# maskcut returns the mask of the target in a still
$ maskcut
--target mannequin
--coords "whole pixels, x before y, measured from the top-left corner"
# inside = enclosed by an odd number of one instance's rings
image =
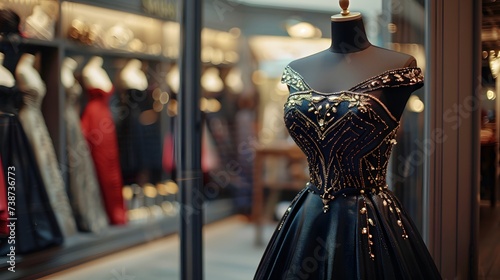
[[[1,175],[4,179],[0,187],[3,197],[0,194],[0,232],[5,234],[0,239],[0,253],[5,254],[9,252],[10,246],[5,237],[9,235],[7,225],[11,222],[7,218],[17,217],[16,230],[16,253],[21,254],[40,250],[46,247],[61,244],[63,240],[61,231],[52,206],[47,194],[47,189],[42,178],[33,151],[17,115],[18,110],[20,93],[15,85],[14,75],[2,65],[4,55],[0,54],[0,158]],[[12,172],[9,177],[8,171],[14,171],[15,175],[16,210],[14,214],[8,212],[7,193],[8,182],[7,178],[12,176]]]
[[[80,123],[80,118],[78,110],[78,101],[82,91],[81,86],[75,78],[73,73],[78,65],[76,61],[70,57],[66,57],[62,63],[61,76],[61,80],[66,92],[66,107],[65,111],[66,123],[66,133],[69,170],[69,189],[73,210],[78,227],[81,231],[100,232],[107,226],[108,222],[99,186],[95,172],[95,168],[90,153],[87,142],[83,136]]]
[[[134,89],[142,91],[146,90],[148,86],[148,82],[145,73],[141,70],[142,64],[138,59],[131,59],[126,65],[120,73],[119,78],[120,76],[120,82],[122,87],[127,90],[130,89]]]
[[[339,14],[331,17],[331,36],[332,42],[329,49],[295,61],[291,62],[290,66],[301,75],[313,89],[322,92],[337,92],[348,89],[367,79],[371,78],[388,70],[416,66],[416,59],[409,55],[374,46],[369,42],[365,30],[362,15],[358,13],[352,14],[346,15]],[[404,90],[398,89],[396,94],[391,88],[379,93],[379,97],[397,119],[401,116],[407,101],[414,88],[408,88]]]
[[[22,55],[16,68],[16,78],[19,88],[23,95],[23,105],[19,112],[19,118],[30,142],[34,152],[50,201],[55,213],[64,236],[70,236],[76,233],[76,226],[65,188],[63,179],[59,169],[59,165],[51,139],[41,111],[40,110],[42,100],[46,92],[45,84],[37,70],[34,68],[35,60],[35,55],[26,53]]]
[[[4,54],[2,53],[0,53],[0,85],[7,87],[12,87],[15,85],[15,81],[14,77],[10,71],[4,67],[3,66]]]
[[[55,19],[48,15],[42,6],[43,5],[36,5],[33,9],[33,13],[26,18],[25,27],[24,29],[27,37],[40,39],[47,40],[52,40],[54,36],[54,25]],[[56,6],[51,8],[57,8]],[[51,3],[50,1],[46,3]]]
[[[111,91],[113,86],[109,77],[105,70],[102,68],[103,62],[102,57],[94,56],[89,61],[83,69],[82,73],[84,86],[88,89],[100,89],[106,92]]]
[[[106,210],[110,223],[118,225],[127,223],[125,206],[122,194],[123,183],[115,124],[109,106],[109,101],[114,92],[114,87],[106,71],[102,68],[103,58],[96,56],[91,58],[82,71],[83,78],[83,82],[89,96],[89,100],[83,112],[81,120],[82,131],[89,145]]]
[[[413,57],[373,46],[367,40],[361,15],[347,11],[348,1],[342,0],[342,14],[332,16],[332,43],[329,49],[292,62],[283,71],[282,82],[288,85],[290,93],[284,106],[284,121],[290,135],[306,156],[309,169],[309,181],[291,202],[272,237],[257,270],[254,280],[289,279],[365,279],[369,280],[408,279],[442,279],[418,231],[396,196],[389,190],[386,179],[390,155],[396,142],[399,121],[409,95],[424,84],[421,70],[414,67],[415,61]]]
[[[146,163],[148,155],[146,152],[149,148],[146,143],[150,143],[148,137],[147,126],[143,125],[139,120],[142,112],[149,109],[146,90],[148,86],[147,78],[145,74],[142,70],[142,63],[137,59],[130,59],[119,74],[119,82],[122,89],[120,92],[120,111],[125,113],[120,115],[116,123],[118,140],[123,179],[125,184],[142,184],[149,183],[148,178],[148,167]]]
[[[74,72],[78,65],[76,61],[70,57],[66,57],[63,61],[62,65],[61,74],[61,81],[65,89],[68,89],[72,87],[78,83],[75,78],[74,76]]]

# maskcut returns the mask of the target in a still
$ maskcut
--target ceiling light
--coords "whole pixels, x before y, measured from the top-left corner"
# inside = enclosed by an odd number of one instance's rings
[[[290,36],[294,38],[304,38],[302,39],[314,38],[317,33],[316,28],[315,26],[307,22],[298,22],[298,23],[291,25],[287,26],[287,31]]]

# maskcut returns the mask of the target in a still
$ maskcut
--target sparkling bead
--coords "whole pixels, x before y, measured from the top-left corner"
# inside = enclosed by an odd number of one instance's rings
[[[367,209],[364,207],[362,208],[361,208],[360,212],[361,214],[365,214]]]
[[[372,219],[370,218],[369,217],[368,221],[370,224],[370,225],[374,226],[374,223]]]
[[[391,207],[389,207],[389,209],[392,213],[393,212],[393,208]]]
[[[385,199],[383,202],[384,207],[385,206],[387,206],[387,201]]]
[[[364,190],[360,190],[360,194],[364,194],[366,192]]]
[[[397,224],[401,227],[402,225],[402,221],[401,220],[397,220]]]
[[[308,112],[310,112],[316,109],[313,108],[315,107],[310,107],[308,110]]]
[[[362,228],[362,234],[367,234],[368,232],[367,228]]]
[[[312,101],[316,103],[319,102],[324,99],[324,97],[318,96],[314,96],[313,98],[312,96]]]
[[[373,238],[373,237],[370,233],[369,236],[370,239]]]
[[[371,259],[374,259],[375,257],[375,255],[374,254],[370,254]]]
[[[322,119],[319,120],[319,125],[322,126],[324,125],[324,120]]]

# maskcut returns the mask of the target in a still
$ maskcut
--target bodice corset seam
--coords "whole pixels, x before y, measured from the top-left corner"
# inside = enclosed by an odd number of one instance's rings
[[[310,90],[298,91],[289,94],[287,98],[288,99],[291,97],[298,95],[308,95],[312,96],[313,93],[321,95],[326,97],[345,94],[349,94],[363,96],[367,97],[377,102],[384,110],[388,115],[395,123],[396,126],[400,125],[400,121],[392,114],[384,103],[378,98],[368,93],[356,92],[348,90],[338,92],[330,93],[326,93],[318,92],[312,89],[308,89]]]
[[[358,83],[347,90],[324,92],[316,90],[308,84],[301,74],[296,71],[289,65],[287,65],[282,76],[281,82],[290,86],[299,91],[307,92],[308,91],[326,95],[337,94],[344,92],[359,93],[366,93],[374,91],[381,88],[392,87],[413,86],[411,85],[423,84],[423,77],[421,69],[418,67],[407,67],[397,68],[385,71],[380,74],[373,76]],[[392,75],[399,84],[389,83],[392,81],[390,75]],[[405,81],[407,83],[400,83]],[[356,91],[361,90],[363,91]]]

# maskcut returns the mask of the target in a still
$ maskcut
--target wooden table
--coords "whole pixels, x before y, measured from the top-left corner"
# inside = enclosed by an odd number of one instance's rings
[[[306,163],[306,158],[302,151],[294,144],[286,142],[257,147],[255,153],[253,180],[254,185],[253,188],[252,216],[256,229],[255,244],[259,246],[263,245],[263,236],[262,231],[264,199],[264,187],[275,189],[294,189],[299,190],[305,187],[305,184],[308,180],[308,175],[306,171],[299,175],[291,176],[290,180],[284,182],[282,181],[265,181],[263,174],[265,160],[269,158],[282,158],[291,163]]]

